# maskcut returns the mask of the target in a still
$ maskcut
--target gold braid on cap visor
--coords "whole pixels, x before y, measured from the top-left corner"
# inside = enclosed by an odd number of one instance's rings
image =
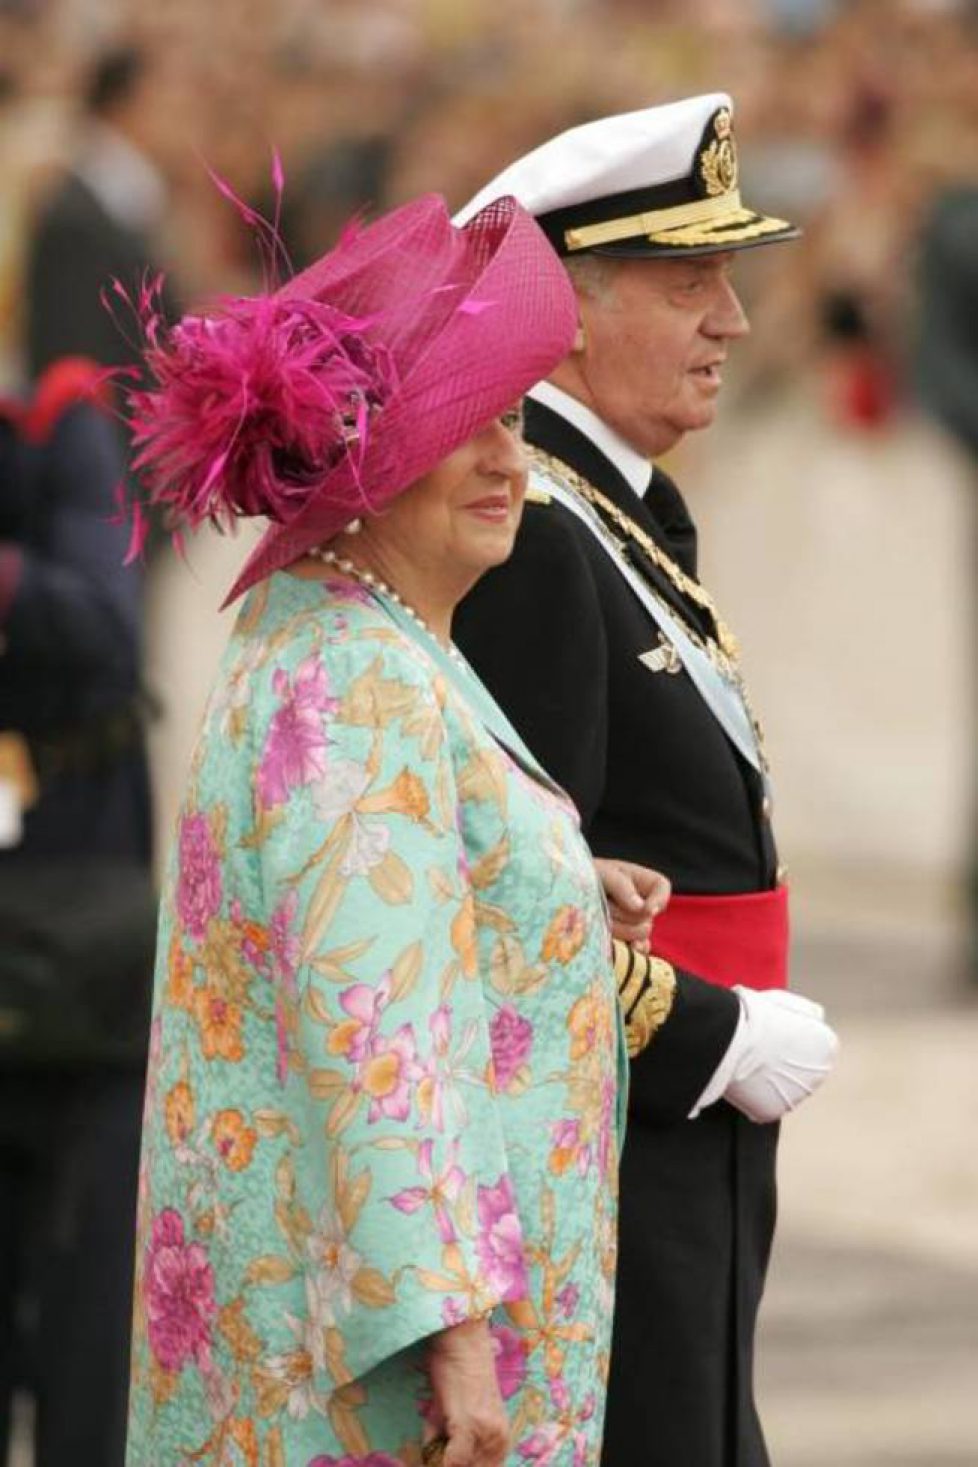
[[[571,252],[641,237],[652,243],[691,246],[721,242],[727,233],[732,241],[758,237],[790,228],[787,221],[759,215],[743,207],[739,190],[732,191],[691,203],[568,229],[564,234],[565,247]]]

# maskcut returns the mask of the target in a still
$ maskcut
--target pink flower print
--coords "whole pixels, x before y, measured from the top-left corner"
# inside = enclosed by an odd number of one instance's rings
[[[211,918],[218,912],[222,898],[222,884],[219,853],[206,814],[194,813],[181,817],[178,839],[178,855],[179,871],[176,898],[177,911],[188,933],[197,941],[202,941]]]
[[[562,1428],[556,1423],[551,1422],[537,1428],[531,1435],[518,1445],[517,1450],[520,1456],[526,1461],[534,1464],[534,1467],[548,1467],[556,1461],[558,1452],[562,1444],[563,1434]]]
[[[388,970],[377,985],[355,984],[342,992],[339,999],[340,1006],[348,1017],[336,1024],[331,1033],[327,1045],[329,1053],[343,1056],[355,1064],[360,1064],[367,1058],[372,1043],[377,1036],[377,1026],[390,998],[391,975]]]
[[[293,887],[274,910],[269,926],[270,948],[278,970],[279,977],[286,980],[293,980],[300,953],[300,942],[297,934],[292,931],[298,907],[298,892]]]
[[[300,664],[292,682],[284,668],[276,668],[271,683],[281,705],[272,717],[257,774],[258,793],[263,807],[272,808],[283,803],[292,789],[321,778],[325,771],[327,742],[323,724],[323,714],[332,711],[338,702],[329,696],[325,667],[314,654]]]
[[[439,1132],[444,1130],[446,1090],[453,1085],[451,1070],[450,1049],[452,1037],[452,1010],[450,1005],[439,1004],[429,1020],[429,1030],[432,1042],[432,1053],[424,1067],[424,1075],[418,1087],[419,1112],[423,1123],[432,1125]]]
[[[385,1452],[372,1452],[365,1456],[345,1456],[341,1458],[330,1455],[319,1455],[309,1461],[306,1467],[401,1467],[401,1459],[396,1459]]]
[[[374,606],[374,599],[366,587],[345,578],[326,576],[323,582],[324,589],[328,592],[331,601],[343,601],[369,607]],[[348,623],[342,614],[334,613],[333,622],[340,630]]]
[[[580,1292],[577,1285],[570,1283],[560,1290],[556,1297],[556,1301],[559,1312],[566,1319],[572,1318],[578,1308],[580,1300]]]
[[[520,1390],[524,1383],[527,1372],[527,1343],[521,1335],[507,1326],[493,1325],[491,1329],[492,1345],[495,1358],[495,1366],[500,1395],[507,1401]]]
[[[591,1146],[582,1143],[581,1124],[578,1119],[564,1119],[553,1124],[550,1131],[552,1148],[549,1160],[549,1169],[557,1175],[563,1175],[571,1166],[575,1166],[580,1176],[586,1176],[591,1162]]]
[[[216,1312],[213,1271],[202,1245],[186,1242],[183,1217],[174,1209],[164,1209],[154,1220],[146,1255],[143,1290],[148,1322],[149,1343],[155,1357],[164,1369],[178,1373],[191,1358],[205,1372],[211,1367],[210,1321]]]
[[[559,1412],[567,1412],[571,1406],[569,1390],[566,1383],[561,1376],[548,1381],[548,1388],[552,1406]]]
[[[406,1188],[388,1200],[402,1213],[411,1214],[428,1204],[432,1205],[441,1241],[446,1244],[456,1242],[457,1235],[449,1208],[456,1205],[466,1180],[465,1174],[457,1165],[458,1142],[452,1142],[448,1149],[448,1162],[438,1174],[433,1171],[433,1141],[429,1139],[421,1143],[418,1152],[418,1170],[428,1185]]]
[[[521,1016],[511,1004],[505,1004],[496,1013],[490,1025],[490,1038],[497,1088],[501,1091],[507,1090],[519,1070],[529,1058],[533,1040],[533,1027],[529,1020]]]
[[[375,1037],[370,1046],[370,1052],[360,1068],[358,1079],[361,1089],[371,1098],[367,1122],[372,1123],[382,1118],[398,1121],[406,1121],[410,1114],[414,1086],[422,1072],[418,1063],[416,1042],[412,1025],[407,1024],[400,1027],[391,1038]]]
[[[268,931],[268,943],[273,966],[273,975],[280,985],[275,998],[276,1032],[276,1073],[279,1084],[284,1086],[287,1078],[289,1062],[286,1010],[282,992],[294,1000],[297,996],[295,971],[300,949],[299,938],[290,930],[298,907],[298,894],[293,888],[273,911]]]
[[[600,1117],[598,1127],[597,1152],[599,1165],[602,1175],[606,1174],[614,1156],[613,1144],[616,1133],[617,1099],[617,1086],[614,1078],[607,1076],[602,1080]]]
[[[487,1288],[501,1300],[521,1299],[527,1296],[528,1285],[523,1256],[523,1238],[509,1176],[503,1175],[494,1187],[479,1186],[478,1190],[477,1209],[479,1227],[476,1248],[480,1263],[486,1277]]]
[[[458,1298],[450,1297],[442,1303],[442,1318],[446,1328],[451,1328],[466,1321],[469,1317],[469,1312],[464,1301]]]

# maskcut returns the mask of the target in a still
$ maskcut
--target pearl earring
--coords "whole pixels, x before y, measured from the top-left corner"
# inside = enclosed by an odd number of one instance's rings
[[[362,520],[359,518],[354,518],[344,526],[343,533],[351,536],[360,533],[362,526]]]

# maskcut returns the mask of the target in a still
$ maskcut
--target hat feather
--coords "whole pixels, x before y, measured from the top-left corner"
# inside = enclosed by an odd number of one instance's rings
[[[187,315],[172,328],[161,326],[156,296],[150,291],[135,306],[147,343],[145,362],[152,384],[127,391],[127,416],[134,447],[133,462],[152,502],[168,510],[172,524],[197,529],[206,519],[226,528],[240,516],[262,515],[284,523],[308,502],[342,458],[348,457],[356,470],[366,449],[371,417],[397,387],[393,358],[385,345],[368,341],[370,320],[349,315],[322,301],[282,294],[227,298],[208,314]]]

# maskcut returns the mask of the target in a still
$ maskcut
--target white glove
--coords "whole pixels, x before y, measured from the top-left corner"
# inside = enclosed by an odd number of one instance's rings
[[[817,1090],[833,1068],[840,1044],[833,1030],[825,1023],[823,1006],[786,990],[755,990],[739,986],[735,988],[743,1012],[737,1029],[720,1066],[690,1116],[694,1117],[706,1106],[722,1098],[757,1123],[769,1123],[779,1120]]]

